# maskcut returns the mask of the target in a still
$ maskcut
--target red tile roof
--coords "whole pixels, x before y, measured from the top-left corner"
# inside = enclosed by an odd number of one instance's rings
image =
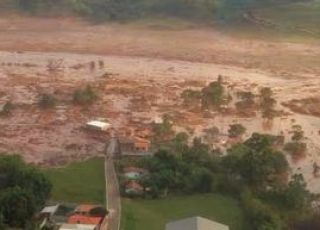
[[[68,224],[80,224],[95,225],[99,225],[102,220],[102,218],[100,217],[92,217],[81,215],[76,215],[78,214],[74,215],[73,215],[68,218]]]

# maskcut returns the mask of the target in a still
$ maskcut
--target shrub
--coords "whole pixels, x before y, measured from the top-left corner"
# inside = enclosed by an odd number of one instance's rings
[[[7,104],[5,104],[0,112],[0,115],[5,116],[6,116],[10,115],[14,107],[12,103],[9,101],[7,102],[5,103]]]
[[[307,147],[306,143],[298,142],[289,142],[284,146],[284,150],[288,152],[294,157],[303,157],[305,154]]]
[[[93,103],[93,102],[97,100],[97,95],[94,91],[91,86],[88,85],[85,89],[81,90],[82,89],[79,89],[74,92],[73,99],[74,103],[82,105],[89,105]]]
[[[56,102],[56,100],[53,95],[47,94],[41,94],[39,99],[38,104],[41,108],[51,108],[55,106]]]

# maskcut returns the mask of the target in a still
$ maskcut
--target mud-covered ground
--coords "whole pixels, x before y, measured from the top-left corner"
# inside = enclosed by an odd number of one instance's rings
[[[293,100],[299,101],[311,97],[318,98],[320,86],[320,48],[315,44],[291,44],[233,38],[209,28],[198,28],[192,27],[176,30],[119,25],[93,25],[72,19],[46,19],[18,18],[12,16],[0,19],[0,49],[5,50],[0,52],[0,104],[10,100],[16,105],[10,116],[0,118],[0,151],[21,154],[29,162],[53,165],[102,153],[105,146],[106,135],[89,132],[83,128],[87,121],[98,118],[107,118],[117,130],[139,127],[143,128],[147,124],[155,117],[169,112],[175,119],[175,127],[177,131],[192,130],[194,135],[201,135],[204,128],[216,126],[226,135],[229,124],[240,122],[247,127],[246,138],[253,132],[263,132],[278,135],[283,132],[289,141],[291,126],[298,123],[304,129],[308,148],[307,157],[297,162],[291,162],[293,172],[303,172],[311,190],[320,192],[320,179],[313,177],[313,162],[320,164],[320,117],[300,113],[296,110],[291,111],[290,106],[281,106]],[[257,94],[262,86],[272,87],[278,102],[278,109],[285,111],[282,116],[275,118],[271,126],[266,127],[259,115],[249,118],[241,118],[235,113],[206,117],[202,113],[187,111],[182,105],[180,95],[183,90],[189,88],[199,88],[216,79],[218,75],[223,75],[226,86],[234,92],[241,90],[248,90]],[[72,97],[74,90],[85,86],[91,84],[100,97],[92,106],[86,107],[77,106],[72,103]],[[52,93],[59,101],[54,109],[43,110],[37,104],[40,93]],[[48,71],[47,65],[51,62],[62,62],[58,72]],[[91,62],[96,62],[93,69]],[[105,64],[99,67],[99,62]]]

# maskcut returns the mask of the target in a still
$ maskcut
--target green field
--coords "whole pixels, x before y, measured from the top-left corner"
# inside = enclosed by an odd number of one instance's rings
[[[121,230],[163,230],[167,222],[170,221],[193,216],[202,216],[219,222],[228,225],[231,230],[247,230],[242,211],[239,206],[237,201],[229,197],[217,194],[210,194],[206,195],[202,195],[175,197],[158,200],[134,200],[124,199],[122,203],[122,217]]]
[[[105,189],[104,166],[104,161],[100,158],[95,158],[83,162],[79,162],[73,163],[63,168],[53,169],[49,169],[45,170],[45,174],[49,177],[53,185],[53,187],[51,199],[54,201],[59,201],[76,203],[85,202],[101,204],[105,204]]]

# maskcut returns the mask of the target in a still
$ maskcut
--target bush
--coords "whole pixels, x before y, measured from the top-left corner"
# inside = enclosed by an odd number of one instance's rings
[[[243,125],[239,124],[234,124],[230,125],[230,127],[228,131],[229,137],[234,138],[238,137],[244,134],[246,130],[246,129]]]
[[[55,100],[54,96],[47,94],[42,94],[39,99],[38,104],[41,108],[50,108],[54,107],[56,103],[56,98]]]
[[[14,106],[13,105],[9,100],[8,102],[5,103],[7,104],[5,104],[0,112],[0,115],[5,116],[6,116],[10,115],[12,110],[13,110]]]
[[[97,95],[94,91],[91,86],[88,85],[85,89],[81,90],[82,89],[79,89],[74,92],[73,99],[74,103],[82,105],[89,105],[93,103],[93,102],[97,100]]]
[[[294,157],[303,157],[305,154],[307,147],[306,143],[298,142],[289,142],[285,144],[284,149],[284,150],[288,152]]]

